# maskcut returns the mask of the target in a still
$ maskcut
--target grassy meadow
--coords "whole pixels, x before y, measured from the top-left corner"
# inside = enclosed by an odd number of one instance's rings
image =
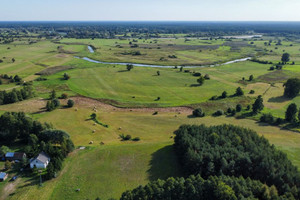
[[[300,107],[300,96],[291,100],[283,97],[283,84],[286,79],[300,75],[300,43],[283,41],[281,46],[276,46],[273,41],[269,47],[264,45],[271,38],[256,39],[252,45],[250,40],[235,39],[231,41],[219,40],[202,40],[194,38],[189,40],[182,38],[124,40],[112,39],[63,39],[59,41],[51,41],[43,38],[31,44],[21,39],[11,44],[0,44],[0,57],[4,62],[0,64],[0,74],[19,75],[26,81],[34,80],[39,77],[47,78],[43,81],[33,81],[32,85],[35,91],[35,98],[13,104],[0,106],[0,114],[9,111],[21,111],[42,122],[52,123],[55,128],[68,131],[76,147],[85,146],[84,150],[77,149],[65,160],[63,168],[58,177],[44,183],[42,187],[38,186],[39,178],[22,176],[14,185],[8,182],[0,183],[0,198],[15,199],[72,199],[119,198],[124,191],[158,178],[165,179],[171,176],[181,176],[182,174],[172,147],[174,137],[173,133],[181,124],[204,124],[208,125],[231,124],[253,129],[266,138],[278,148],[284,151],[295,165],[300,169],[300,134],[279,127],[266,125],[251,119],[237,119],[233,117],[214,117],[210,115],[218,109],[234,108],[240,102],[245,113],[245,107],[253,102],[258,95],[262,95],[265,107],[263,113],[271,113],[277,117],[284,117],[285,110],[292,101]],[[261,60],[267,60],[276,63],[280,61],[283,50],[291,54],[291,61],[295,61],[295,65],[287,65],[280,71],[270,71],[271,64],[261,64],[249,61],[214,67],[203,67],[191,68],[189,72],[182,72],[178,69],[135,67],[130,71],[125,70],[127,66],[89,63],[73,56],[85,56],[98,60],[112,62],[129,62],[165,65],[181,65],[188,64],[201,65],[224,62],[255,55]],[[45,112],[46,101],[53,88],[60,95],[66,92],[75,102],[74,108],[65,108],[66,100],[61,100],[62,108],[49,112]],[[213,101],[209,99],[226,91],[230,95],[234,94],[237,87],[241,87],[245,93],[245,97],[231,97]],[[205,118],[195,118],[191,116],[193,110],[189,107],[202,107],[207,114]],[[193,76],[194,71],[204,75],[208,74],[210,78],[201,87],[197,83],[197,77]],[[139,137],[141,141],[121,141],[120,134],[129,134],[133,137]],[[110,126],[107,128],[97,124],[89,118],[96,108],[97,120]],[[14,83],[5,83],[0,86],[0,90],[9,90],[20,87]],[[87,44],[96,47],[94,55],[88,51]],[[72,77],[68,80],[62,79],[65,72]],[[140,51],[142,55],[136,56],[130,54],[134,51]],[[254,75],[254,81],[247,81],[250,75]],[[174,54],[178,58],[168,58]],[[4,164],[0,161],[0,170]],[[248,94],[253,89],[255,94]],[[139,47],[132,48],[135,43]],[[5,192],[10,187],[9,194]],[[156,75],[160,70],[160,76]],[[16,61],[12,62],[13,57]]]

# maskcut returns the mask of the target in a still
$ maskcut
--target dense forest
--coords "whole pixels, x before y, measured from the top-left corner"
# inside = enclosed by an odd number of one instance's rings
[[[259,181],[251,180],[250,178],[244,179],[243,177],[235,178],[237,177],[222,176],[218,177],[216,176],[212,176],[205,180],[199,175],[192,175],[187,178],[170,178],[165,181],[163,180],[158,180],[150,183],[145,186],[140,186],[130,191],[127,191],[122,194],[121,200],[189,200],[194,199],[217,200],[226,200],[249,199],[262,199],[266,200],[293,199],[293,197],[289,195],[279,196],[276,187],[274,186],[269,187]]]
[[[181,164],[187,174],[199,174],[205,178],[215,175],[219,176],[224,175],[239,177],[239,176],[248,177],[255,180],[259,180],[269,186],[275,185],[277,187],[279,194],[283,194],[292,192],[295,197],[299,199],[300,175],[297,169],[291,162],[284,153],[276,149],[274,145],[270,145],[266,139],[257,135],[257,133],[251,130],[231,125],[224,125],[208,127],[204,125],[197,126],[195,125],[182,125],[175,133],[175,148]]]
[[[187,199],[204,199],[219,200],[250,199],[272,200],[283,199],[299,199],[300,177],[296,167],[293,166],[285,154],[278,150],[264,138],[257,135],[257,133],[251,130],[231,125],[224,125],[208,127],[204,125],[182,125],[179,129],[175,131],[175,149],[183,169],[187,177],[175,178],[171,177],[166,180],[159,180],[151,182],[145,186],[140,186],[132,190],[128,190],[122,194],[121,200],[136,200],[141,199],[148,200],[178,199],[182,200]]]

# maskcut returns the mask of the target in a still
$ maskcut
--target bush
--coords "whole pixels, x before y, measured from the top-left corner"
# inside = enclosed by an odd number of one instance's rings
[[[133,141],[140,141],[140,138],[138,137],[136,137],[131,140]]]
[[[69,99],[67,103],[68,107],[70,108],[74,106],[74,101],[71,99]]]
[[[241,87],[238,87],[236,90],[236,91],[235,95],[238,96],[243,96],[244,94],[244,93]]]
[[[221,96],[221,98],[227,98],[227,93],[228,92],[224,91]]]
[[[260,121],[266,123],[273,124],[274,122],[274,118],[272,114],[270,113],[268,114],[264,114],[260,117]]]
[[[232,108],[228,108],[227,111],[228,115],[229,114],[232,112]]]
[[[67,99],[68,98],[68,94],[64,93],[61,95],[61,99]]]
[[[277,118],[274,124],[276,125],[280,125],[280,124],[284,123],[284,119],[280,118]]]
[[[122,141],[126,141],[131,140],[131,135],[126,135],[126,136],[123,134],[121,134],[119,135],[122,140]]]
[[[198,117],[204,117],[205,115],[205,114],[202,110],[201,108],[198,108],[193,111],[193,116]]]
[[[205,74],[204,78],[207,80],[211,79],[209,78],[211,77],[207,74]]]
[[[218,96],[214,95],[216,96],[211,97],[210,100],[217,100],[218,98]]]
[[[256,92],[254,90],[250,90],[249,94],[254,94]]]
[[[200,77],[202,74],[198,72],[197,72],[193,74],[193,76],[198,77]]]
[[[198,80],[197,78],[197,81],[200,86],[204,84],[205,80],[205,78],[201,76],[200,76]]]
[[[242,108],[242,105],[241,104],[237,104],[236,107],[236,112],[241,112]]]
[[[224,111],[222,110],[217,110],[214,114],[214,116],[220,116],[224,114]]]
[[[271,71],[275,70],[275,67],[273,66],[271,66],[269,70]]]

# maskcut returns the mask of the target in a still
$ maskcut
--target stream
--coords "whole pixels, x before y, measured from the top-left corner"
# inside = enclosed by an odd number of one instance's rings
[[[130,64],[134,66],[141,67],[145,67],[162,68],[175,68],[175,66],[156,65],[146,64],[133,63],[119,62],[106,62],[90,59],[92,58],[84,57],[79,57],[75,56],[75,58],[81,59],[92,63],[104,64],[119,65],[126,65]],[[189,68],[206,67],[213,67],[225,65],[231,64],[239,62],[243,62],[251,59],[251,57],[247,57],[245,58],[237,59],[220,64],[210,65],[189,66],[182,66],[185,68]],[[94,51],[92,47],[90,46],[88,46],[88,51],[89,49],[90,53],[94,53]]]

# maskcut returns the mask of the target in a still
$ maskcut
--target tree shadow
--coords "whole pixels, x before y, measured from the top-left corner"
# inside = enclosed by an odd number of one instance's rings
[[[158,150],[152,154],[152,158],[149,164],[150,166],[149,170],[147,171],[149,180],[152,181],[159,179],[165,180],[166,179],[170,177],[178,177],[182,176],[182,171],[181,173],[180,165],[176,156],[174,146],[172,145],[168,145]]]
[[[199,84],[191,84],[190,87],[198,87],[202,85]]]
[[[248,111],[250,112],[243,113],[235,118],[239,119],[242,119],[247,118],[253,116],[253,112],[252,111]]]
[[[117,72],[130,72],[127,70],[120,70]]]
[[[277,97],[273,97],[268,100],[268,102],[277,103],[282,103],[289,100],[289,99],[283,96],[279,96]]]

